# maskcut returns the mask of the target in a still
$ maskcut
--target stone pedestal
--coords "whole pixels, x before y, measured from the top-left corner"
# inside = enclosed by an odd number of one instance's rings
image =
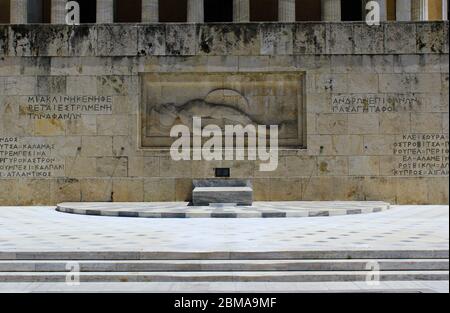
[[[193,203],[196,206],[207,206],[211,204],[233,204],[251,206],[253,201],[253,191],[251,182],[246,180],[222,179],[211,179],[209,180],[194,180]]]
[[[238,23],[243,22],[249,22],[250,20],[250,0],[234,0],[233,3],[233,21]]]
[[[279,21],[282,22],[295,22],[296,18],[296,1],[294,0],[279,0]]]
[[[341,21],[341,0],[321,0],[322,2],[322,21],[327,21],[332,22]]]
[[[203,23],[204,21],[204,4],[203,0],[188,0],[187,17],[187,22],[194,23]]]
[[[97,23],[101,24],[104,23],[113,23],[114,21],[114,0],[97,0]]]
[[[142,22],[145,23],[158,23],[159,21],[159,0],[142,0]]]
[[[51,23],[54,24],[65,24],[65,19],[66,11],[65,6],[68,1],[66,0],[52,0],[51,3],[52,3],[51,12]]]
[[[10,5],[11,12],[10,16],[11,22],[11,24],[26,24],[27,22],[27,17],[28,13],[27,6],[27,0],[11,0],[11,7]]]

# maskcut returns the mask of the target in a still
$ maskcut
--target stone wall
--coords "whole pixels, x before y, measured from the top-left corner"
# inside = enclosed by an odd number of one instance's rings
[[[213,177],[215,167],[230,167],[232,178],[253,178],[256,200],[385,200],[394,203],[448,203],[449,64],[448,47],[448,22],[428,23],[408,23],[385,23],[376,28],[360,23],[239,24],[231,25],[160,24],[150,25],[90,25],[74,27],[61,25],[22,25],[0,26],[0,205],[54,204],[64,201],[184,201],[191,199],[192,179]],[[302,149],[281,151],[278,169],[274,172],[260,172],[256,161],[172,161],[168,152],[140,148],[141,74],[159,72],[220,73],[291,72],[304,74],[303,132],[304,138]]]

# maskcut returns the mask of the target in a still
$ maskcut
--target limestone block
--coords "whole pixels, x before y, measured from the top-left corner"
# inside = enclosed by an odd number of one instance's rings
[[[317,174],[316,165],[316,161],[314,157],[308,156],[279,156],[278,165],[277,169],[275,171],[267,172],[260,172],[258,169],[260,163],[267,163],[265,162],[257,162],[255,169],[255,177],[294,177],[309,176],[313,176]]]
[[[128,167],[128,157],[98,157],[96,160],[97,168],[96,173],[96,177],[127,177]]]
[[[357,114],[348,114],[348,130],[349,134],[379,134],[379,114],[367,113],[359,113]]]
[[[348,92],[348,78],[347,74],[317,74],[316,77],[315,84],[316,92],[327,92],[340,93],[344,93]]]
[[[62,76],[38,76],[37,79],[37,94],[40,95],[61,95],[66,94],[66,77]]]
[[[245,55],[259,55],[261,48],[261,37],[259,28],[257,24],[246,24],[243,26],[240,24],[213,24],[211,25],[197,25],[197,37],[198,43],[196,48],[199,55],[232,55],[236,56]],[[269,33],[271,28],[267,29],[267,34]]]
[[[64,120],[54,119],[37,119],[39,120],[34,120],[34,135],[39,136],[61,136],[65,135],[66,125]]]
[[[180,178],[175,180],[175,201],[189,202],[192,201],[192,194],[193,186],[192,179],[186,178]]]
[[[138,111],[140,101],[140,97],[137,95],[131,95],[127,96],[114,96],[113,99],[113,114],[125,114],[134,113]]]
[[[416,53],[416,23],[384,23],[385,33],[385,53],[404,54],[412,54]]]
[[[362,68],[366,69],[366,71],[368,71],[378,73],[393,73],[394,71],[394,56],[392,55],[362,55],[362,61],[363,63]]]
[[[115,115],[97,115],[97,135],[110,135],[112,136],[129,135],[129,115],[122,115],[124,114],[119,115],[113,114]]]
[[[390,73],[386,74],[379,74],[379,86],[380,92],[385,93],[408,92],[412,91],[413,82],[415,78],[414,74],[395,74]]]
[[[69,39],[71,32],[70,26],[65,25],[46,25],[45,27],[41,27],[36,34],[35,41],[33,47],[36,52],[37,56],[69,56]]]
[[[215,168],[221,168],[222,166],[222,162],[220,161],[212,161],[208,162],[200,161],[191,161],[192,171],[192,176],[195,178],[214,178],[215,176]]]
[[[420,205],[429,204],[428,193],[428,183],[427,179],[423,178],[418,178],[412,177],[402,178],[398,177],[400,178],[396,178],[397,202],[399,204]],[[412,189],[415,192],[411,192]]]
[[[330,103],[332,103],[332,98],[331,94],[327,93],[308,93],[307,96],[307,104],[306,109],[308,113],[331,113],[331,108]]]
[[[363,181],[363,190],[364,198],[368,201],[385,201],[393,204],[397,202],[396,199],[396,187],[395,178],[389,177],[365,177]]]
[[[332,155],[332,136],[330,135],[309,135],[307,138],[307,142],[308,154],[311,155]]]
[[[58,178],[50,181],[50,186],[51,200],[52,204],[60,203],[65,202],[81,202],[81,185],[79,179],[69,178]]]
[[[138,27],[138,56],[157,55],[164,55],[166,52],[166,33],[165,26],[161,25],[143,25]]]
[[[370,73],[367,71],[367,67],[363,68],[363,57],[365,56],[359,55],[330,55],[330,72],[335,73]],[[366,57],[373,56],[371,55],[366,55]],[[371,69],[370,65],[368,68]]]
[[[328,43],[327,47],[330,54],[350,54],[354,53],[354,46],[355,46],[353,30],[353,25],[344,23],[331,23],[327,25],[327,39]]]
[[[327,39],[326,35],[327,33],[325,24],[307,23],[296,24],[295,30],[294,43],[294,54],[323,54],[327,52]]]
[[[67,76],[66,82],[67,88],[67,95],[97,95],[97,77],[93,76]]]
[[[113,179],[113,191],[112,198],[113,202],[144,202],[144,179],[126,179],[122,178],[120,179]]]
[[[140,88],[138,81],[140,79],[136,76],[98,76],[97,79],[97,89],[99,95],[120,95],[124,96],[129,95],[138,95]]]
[[[208,56],[207,59],[207,71],[212,72],[237,72],[238,70],[238,56]]]
[[[398,135],[412,132],[411,131],[411,118],[410,113],[401,112],[403,113],[385,113],[379,115],[380,123],[380,133],[383,134],[398,134]]]
[[[144,180],[144,202],[154,202],[175,201],[175,179],[171,178],[167,179],[153,178],[149,178]]]
[[[364,149],[365,155],[374,155],[372,156],[381,155],[392,155],[395,141],[396,141],[395,136],[389,135],[383,134],[385,135],[364,135]]]
[[[443,54],[441,55],[440,56],[440,60],[438,63],[437,61],[432,63],[432,70],[428,70],[431,71],[437,71],[437,65],[440,64],[440,72],[443,72],[443,74],[447,74],[447,77],[450,70],[450,63],[449,65],[450,60],[448,56],[448,54]],[[425,55],[424,57],[426,61],[427,60],[432,56],[435,56],[433,55]],[[427,62],[428,65],[431,62]]]
[[[13,25],[9,27],[8,46],[8,56],[36,56],[37,50],[35,46],[38,30],[35,26],[29,25]]]
[[[196,26],[193,24],[166,24],[166,55],[196,55]]]
[[[332,157],[317,157],[318,176],[344,176],[348,175],[349,171],[348,157],[334,156]]]
[[[4,91],[3,95],[13,95],[11,96],[20,95],[35,95],[37,91],[37,77],[33,76],[9,76],[4,79]]]
[[[32,136],[34,132],[34,120],[30,119],[26,113],[27,112],[22,111],[20,105],[20,97],[6,96],[0,96],[0,132],[6,135],[17,136]],[[2,78],[0,78],[0,83],[1,85]]]
[[[97,117],[94,115],[83,115],[82,118],[78,119],[74,119],[68,120],[66,122],[66,134],[69,135],[96,135],[97,133]]]
[[[4,56],[8,54],[8,36],[9,30],[8,32],[8,27],[4,25],[0,25],[0,56]]]
[[[417,47],[416,45],[417,52],[422,53],[444,53],[445,48],[444,29],[444,23],[421,23],[417,24],[416,41]]]
[[[38,205],[50,205],[50,180],[42,179],[41,180],[35,179],[26,179],[22,180],[17,180],[17,188],[18,198],[17,205],[23,206]]]
[[[442,73],[441,76],[441,85],[442,89],[441,92],[445,94],[448,94],[449,90],[449,73]]]
[[[187,178],[192,177],[192,169],[190,161],[175,161],[170,157],[161,157],[159,162],[160,166],[160,170],[159,171],[163,177],[183,178]]]
[[[162,176],[160,173],[160,158],[158,157],[151,157],[145,156],[143,162],[143,171],[138,175],[136,176],[149,177],[155,177]]]
[[[129,156],[128,159],[128,177],[143,177],[145,176],[144,167],[144,157],[140,156]],[[158,165],[154,166],[158,168]]]
[[[399,73],[416,73],[423,70],[422,66],[421,68],[421,63],[423,63],[423,59],[421,62],[421,56],[419,55],[413,55],[408,54],[404,55],[395,55],[394,58],[394,72]]]
[[[82,138],[81,155],[89,157],[90,156],[96,156],[100,157],[105,156],[112,156],[112,136],[83,136]]]
[[[443,34],[444,41],[444,45],[443,52],[448,54],[449,52],[449,22],[447,21],[445,22],[444,23],[444,36]]]
[[[318,134],[348,134],[348,116],[343,114],[334,114],[320,114],[317,119],[317,128]]]
[[[97,173],[97,167],[96,158],[88,157],[83,157],[78,156],[74,157],[66,157],[65,161],[65,165],[66,177],[72,177],[76,178],[85,177],[95,177]]]
[[[81,56],[85,57],[90,56],[95,56],[97,53],[97,43],[98,39],[97,34],[97,27],[94,25],[84,26],[86,25],[79,25],[72,28],[69,37],[68,47],[69,51],[69,55],[74,56]]]
[[[123,24],[121,25],[98,25],[97,28],[97,56],[133,56],[137,55],[137,26],[129,24]]]
[[[261,55],[289,55],[293,54],[293,36],[295,27],[294,24],[264,24],[260,26],[261,48]]]
[[[310,179],[303,179],[303,200],[310,201],[335,201],[335,199],[341,199],[345,201],[359,201],[363,200],[362,183],[362,178],[356,177],[330,177],[325,176],[321,177],[314,177]]]
[[[270,60],[269,56],[239,56],[239,61],[238,70],[241,72],[257,72],[266,71],[269,67],[269,60]]]
[[[363,136],[359,135],[331,135],[332,143],[332,150],[330,155],[362,155],[364,150],[364,145]]]
[[[309,71],[313,71],[316,73],[329,73],[331,70],[331,56],[327,55],[295,55],[296,63],[296,68],[299,70]]]
[[[140,65],[141,71],[146,72],[206,72],[208,69],[208,56],[165,56],[163,57],[147,57],[141,58]]]
[[[365,23],[357,24],[354,25],[354,45],[355,43],[354,52],[357,54],[382,54],[384,51],[384,29],[383,25],[377,26],[370,26]]]
[[[86,179],[80,179],[81,185],[81,196],[82,202],[111,202],[113,194],[112,193],[112,179],[108,178],[94,179],[96,178],[90,178]]]
[[[356,176],[370,176],[379,175],[380,171],[380,161],[378,157],[374,156],[349,156],[349,175]]]
[[[0,205],[2,206],[17,205],[17,180],[13,179],[0,179]]]
[[[268,191],[270,195],[270,199],[274,199],[271,201],[300,201],[302,198],[302,180],[299,178],[274,178],[270,180],[270,187],[266,192]]]
[[[443,127],[442,123],[443,119],[442,117],[442,113],[415,113],[411,115],[411,133],[442,133]]]
[[[365,73],[355,74],[351,73],[353,74],[348,74],[348,89],[350,93],[377,93],[379,88],[378,79],[378,75],[373,73]]]
[[[412,91],[415,92],[426,92],[430,93],[434,92],[438,93],[441,92],[441,84],[440,86],[441,78],[441,74],[439,73],[418,73],[413,75],[414,79],[412,81]]]
[[[223,161],[221,166],[225,168],[230,168],[231,170],[231,176],[234,178],[250,178],[254,177],[255,169],[258,165],[253,161],[244,160],[242,161]]]
[[[431,178],[427,178],[428,194],[428,203],[435,203],[444,205],[448,205],[449,199],[449,181],[448,177],[435,177]]]
[[[445,134],[449,134],[449,113],[444,113],[442,114],[443,122],[443,133]]]

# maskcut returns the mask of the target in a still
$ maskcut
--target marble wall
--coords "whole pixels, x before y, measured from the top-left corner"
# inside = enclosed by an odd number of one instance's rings
[[[0,205],[53,204],[64,201],[190,201],[193,178],[214,178],[214,167],[230,167],[232,178],[251,178],[255,191],[255,200],[383,200],[395,203],[448,203],[449,66],[448,45],[448,22],[404,22],[370,27],[362,23],[280,23],[222,24],[86,25],[75,27],[60,25],[0,25]],[[223,77],[268,72],[291,72],[302,77],[302,103],[303,129],[302,148],[280,152],[279,168],[273,172],[259,172],[258,161],[173,161],[167,151],[142,147],[140,120],[142,77],[159,73],[166,75],[184,74],[222,73]]]

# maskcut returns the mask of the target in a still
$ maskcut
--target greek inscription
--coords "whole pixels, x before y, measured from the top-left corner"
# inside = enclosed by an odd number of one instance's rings
[[[399,141],[395,142],[393,151],[394,155],[398,156],[399,160],[397,165],[393,172],[395,176],[445,176],[449,174],[449,140],[447,135],[437,134],[411,134],[403,136]]]
[[[57,176],[63,176],[65,167],[64,160],[55,156],[55,144],[43,142],[44,143],[34,143],[32,139],[27,142],[25,138],[11,137],[0,137],[0,178],[47,178]]]

